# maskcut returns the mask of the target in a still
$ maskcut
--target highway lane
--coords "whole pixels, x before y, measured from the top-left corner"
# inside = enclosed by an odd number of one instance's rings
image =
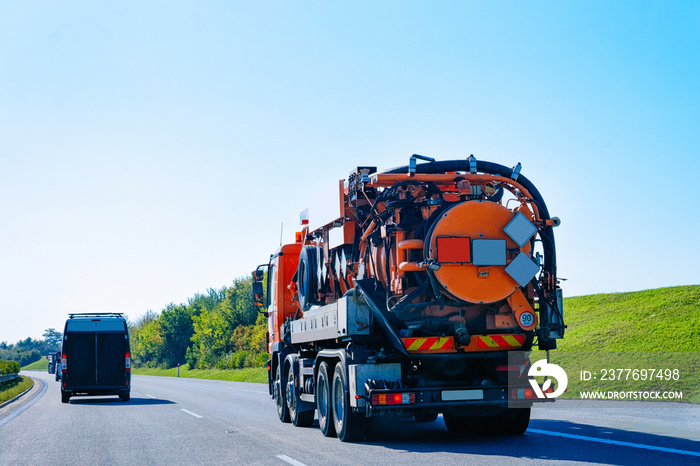
[[[535,409],[528,433],[519,437],[490,437],[462,438],[446,431],[441,420],[423,425],[406,419],[379,418],[373,423],[369,439],[361,444],[344,444],[335,439],[323,437],[317,428],[296,428],[277,419],[274,403],[268,398],[266,385],[192,379],[133,376],[132,400],[126,404],[115,397],[76,397],[68,404],[61,404],[59,385],[51,375],[41,372],[24,373],[47,385],[44,395],[37,386],[35,398],[20,402],[30,406],[9,420],[3,421],[22,408],[14,403],[0,410],[0,464],[262,464],[279,465],[380,464],[384,465],[473,464],[495,465],[524,464],[698,464],[700,460],[700,409],[696,407],[659,408],[652,404],[630,408],[598,408],[572,404],[565,410],[566,402],[554,403],[561,408]]]

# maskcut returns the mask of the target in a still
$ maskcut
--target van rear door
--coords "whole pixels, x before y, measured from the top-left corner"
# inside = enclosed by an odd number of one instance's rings
[[[68,356],[68,379],[71,386],[78,387],[92,387],[96,385],[96,347],[95,342],[96,332],[87,330],[67,332],[64,343],[65,347],[64,351]]]
[[[95,344],[96,350],[95,360],[96,362],[95,383],[99,386],[114,386],[125,385],[125,365],[126,341],[124,333],[106,333],[100,332],[95,334],[96,338]]]

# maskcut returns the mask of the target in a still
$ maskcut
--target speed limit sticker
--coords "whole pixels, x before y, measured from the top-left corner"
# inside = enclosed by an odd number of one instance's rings
[[[533,314],[529,312],[525,312],[520,315],[520,316],[519,320],[522,327],[526,327],[531,326],[534,322],[534,314]]]

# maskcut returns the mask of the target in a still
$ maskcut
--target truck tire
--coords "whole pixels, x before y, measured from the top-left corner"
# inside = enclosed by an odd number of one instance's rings
[[[336,433],[332,417],[331,388],[330,380],[328,372],[328,365],[325,361],[320,364],[316,384],[316,398],[319,426],[324,436],[329,437],[335,437]]]
[[[512,408],[507,410],[504,416],[500,418],[501,422],[500,434],[505,435],[520,435],[524,434],[528,427],[531,413],[531,408]]]
[[[128,391],[124,391],[119,394],[120,399],[124,402],[128,402],[130,399],[130,391],[126,390]]]
[[[300,401],[296,395],[294,387],[296,386],[292,367],[290,366],[287,371],[286,398],[289,415],[290,420],[295,427],[308,427],[312,425],[314,418],[314,410],[311,410],[300,412],[299,407]]]
[[[318,279],[317,272],[318,266],[317,262],[316,250],[314,246],[308,245],[303,247],[300,253],[299,260],[297,282],[299,301],[299,305],[302,311],[306,311],[311,304],[317,304],[318,300],[316,296],[318,289]]]
[[[480,421],[479,417],[470,415],[458,414],[451,412],[443,412],[443,418],[444,424],[448,431],[453,432],[458,432],[467,435],[472,435],[485,434],[485,426]]]
[[[530,408],[501,408],[490,414],[476,414],[470,415],[458,414],[450,412],[443,413],[443,419],[448,430],[452,432],[460,432],[466,435],[477,436],[521,435],[526,431],[529,424],[530,414]]]
[[[333,377],[332,388],[332,414],[334,427],[338,437],[343,442],[354,442],[365,438],[366,419],[363,413],[353,413],[349,400],[349,386],[344,365],[341,361],[336,364]]]
[[[61,399],[62,403],[68,403],[70,398],[70,395],[62,391],[61,394]]]
[[[284,392],[282,384],[283,382],[281,378],[281,370],[278,364],[275,374],[274,391],[274,396],[277,407],[278,416],[282,423],[289,423],[290,421],[289,411],[287,405],[284,395]]]
[[[429,422],[433,422],[437,419],[438,413],[436,412],[417,412],[414,414],[414,418],[416,422],[426,423]]]

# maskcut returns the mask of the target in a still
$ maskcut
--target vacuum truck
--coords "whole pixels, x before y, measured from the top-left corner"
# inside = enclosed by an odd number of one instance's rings
[[[414,153],[407,166],[380,172],[372,166],[361,166],[317,196],[301,216],[301,228],[293,243],[283,245],[253,272],[253,301],[268,318],[268,391],[275,402],[280,421],[310,427],[317,413],[319,426],[324,436],[337,436],[342,442],[363,440],[372,417],[387,415],[412,416],[419,422],[435,421],[440,413],[448,430],[484,435],[520,435],[528,428],[532,403],[554,401],[539,397],[528,379],[530,349],[550,350],[564,334],[562,294],[558,279],[553,228],[559,225],[559,218],[551,217],[539,190],[521,173],[521,164],[511,167],[474,159],[439,161]]]

